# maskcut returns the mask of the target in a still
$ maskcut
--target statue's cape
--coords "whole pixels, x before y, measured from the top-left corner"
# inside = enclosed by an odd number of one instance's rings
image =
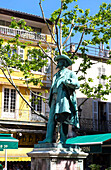
[[[78,89],[79,87],[78,79],[77,78],[75,74],[75,73],[70,70],[66,68],[65,69],[61,71],[56,73],[53,78],[52,86],[51,87],[49,100],[49,104],[51,107],[51,103],[53,96],[53,92],[54,88],[57,88],[57,96],[55,108],[55,113],[54,113],[56,116],[62,113],[68,113],[68,115],[70,115],[64,123],[72,124],[78,127],[79,127],[78,114],[76,98],[75,89]],[[68,83],[65,84],[65,82],[66,82]],[[59,77],[58,75],[59,73]],[[63,81],[64,83],[62,83]]]

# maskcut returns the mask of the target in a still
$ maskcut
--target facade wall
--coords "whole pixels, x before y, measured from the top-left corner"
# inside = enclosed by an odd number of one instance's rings
[[[86,119],[98,120],[99,121],[98,124],[100,123],[100,125],[103,118],[105,111],[106,113],[106,120],[109,121],[111,120],[110,112],[111,98],[111,92],[109,95],[105,95],[105,98],[108,100],[96,99],[91,98],[84,102],[84,103],[81,107],[82,110],[80,114],[81,118]],[[89,83],[90,87],[93,87],[94,85],[96,88],[99,83],[103,85],[103,86],[105,90],[105,84],[108,83],[110,84],[111,83],[107,81],[109,80],[103,80],[100,78],[97,77],[105,74],[108,76],[110,76],[111,70],[111,66],[107,64],[101,60],[100,61],[100,58],[96,60],[91,60],[94,64],[90,67],[92,68],[87,69],[87,73],[85,77],[86,77],[86,82],[87,82],[88,78],[92,78],[93,80],[94,81]],[[76,91],[77,99],[78,97],[78,106],[88,97],[84,95],[84,94],[80,92],[80,89]],[[75,63],[74,65],[73,63],[72,70],[74,70],[76,72],[79,68],[80,63],[83,63],[82,58],[79,58]],[[78,73],[77,76],[83,75],[84,77],[84,74],[82,73]],[[85,81],[81,81],[80,83],[84,83]]]
[[[92,111],[93,113],[92,106],[92,100],[94,99],[88,99],[81,107],[82,110],[80,114],[80,110],[79,112],[79,116],[81,113],[81,118],[92,119],[92,114],[93,116]],[[86,99],[84,98],[78,98],[77,100],[78,106]]]
[[[8,114],[4,114],[4,109],[3,111],[4,103],[4,89],[13,89],[13,88],[3,74],[1,70],[0,71],[0,119],[16,120],[21,121],[32,121],[31,115],[31,110],[29,107],[18,94],[17,92],[16,95],[16,108],[15,115],[11,116],[12,115],[8,116]],[[19,90],[25,99],[30,103],[31,94],[26,85],[25,83],[24,85],[23,74],[18,70],[14,69],[14,72],[10,75],[12,75],[12,78],[15,84],[16,85],[17,85]],[[43,22],[38,22],[33,20],[25,19],[27,25],[34,27],[41,30],[41,32],[48,42],[52,43],[53,42],[50,35],[49,36],[49,32],[46,26]],[[35,86],[31,84],[30,85],[33,91],[40,92],[44,92],[45,90],[45,86],[47,86],[47,81],[50,86],[50,82],[51,81],[47,80],[46,74],[44,73],[44,69],[43,67],[42,72],[33,72],[35,78],[39,78],[39,76],[42,80],[44,84],[45,81],[44,88],[41,89],[41,87],[39,83],[38,86]],[[23,56],[24,54],[24,59],[27,59],[27,53],[28,49],[37,48],[38,50],[38,47],[36,47],[37,41],[36,41],[32,39],[32,44],[25,48],[24,51]],[[0,33],[0,37],[4,39],[5,40],[4,45],[6,44],[9,39],[14,37],[13,34],[11,36],[9,33],[7,34],[4,32]],[[11,23],[11,16],[10,16],[7,14],[0,14],[0,21],[2,20],[9,23],[10,21]],[[46,106],[46,104],[42,102],[42,112],[45,116],[45,114],[48,110],[48,106]],[[41,43],[43,49],[47,49],[47,44],[42,41],[42,45]],[[23,40],[23,38],[20,38],[20,41],[24,42],[29,41],[26,36]],[[38,121],[39,117],[38,119],[37,116],[34,117],[36,117],[33,121]],[[20,17],[16,17],[17,20],[21,19]],[[7,28],[7,25],[4,25],[4,30],[6,26]],[[53,29],[53,25],[51,25],[51,29]],[[22,81],[21,79],[22,77]],[[23,14],[22,15],[23,17]],[[44,95],[45,97],[45,94]]]
[[[87,69],[87,73],[85,77],[86,77],[86,81],[89,79],[87,78],[92,78],[93,80],[93,82],[90,82],[89,85],[92,86],[96,86],[100,83],[104,85],[109,81],[105,80],[104,83],[102,79],[101,82],[99,78],[98,80],[99,72],[99,68],[101,68],[101,75],[103,74],[107,74],[105,75],[110,76],[111,70],[111,66],[103,62],[99,61],[100,59],[98,61],[92,60],[90,61],[94,63],[91,67],[92,68]],[[80,58],[77,60],[76,61],[74,65],[73,63],[72,70],[76,72],[79,68],[80,63],[81,63],[83,62],[81,58]],[[77,97],[86,97],[85,95],[80,92],[80,90],[78,90],[77,93]],[[111,94],[110,94],[106,96],[108,100],[106,101],[109,102],[111,101]],[[79,72],[77,75],[79,77],[81,75],[85,76],[84,75],[84,74]],[[84,81],[82,82],[81,80],[81,83],[84,83]],[[105,69],[105,73],[104,71]]]

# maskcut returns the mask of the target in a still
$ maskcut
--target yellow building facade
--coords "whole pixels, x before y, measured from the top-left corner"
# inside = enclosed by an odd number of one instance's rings
[[[46,129],[46,125],[45,121],[35,114],[32,114],[32,112],[30,108],[27,104],[20,96],[4,75],[0,69],[0,126],[1,124],[0,131],[2,133],[12,133],[15,138],[19,139],[19,147],[25,148],[34,147],[34,143],[35,144],[40,140],[44,138]],[[43,49],[48,49],[47,41],[50,45],[53,51],[55,47],[53,41],[51,37],[48,29],[45,23],[44,22],[43,18],[33,15],[16,11],[0,8],[0,38],[4,38],[4,44],[9,40],[14,37],[18,34],[20,35],[19,40],[22,42],[27,42],[31,41],[31,45],[30,43],[25,49],[19,48],[18,49],[18,54],[23,58],[21,59],[26,59],[27,57],[27,53],[28,49],[33,48],[38,48],[37,45],[38,42],[41,41],[41,45]],[[34,103],[34,99],[32,102],[30,101],[31,97],[34,97],[31,93],[26,84],[22,83],[24,82],[24,77],[22,73],[18,70],[14,68],[12,73],[11,76],[15,84],[18,88],[20,92],[30,105],[38,112],[39,112],[45,116],[48,116],[49,108],[48,109],[48,104],[44,102],[40,99],[37,104]],[[51,66],[52,64],[50,60],[48,62],[48,66],[50,71],[46,74],[46,67],[43,68],[39,71],[33,72],[34,76],[34,77],[42,79],[43,87],[39,85],[38,86],[30,85],[31,89],[35,93],[39,94],[37,93],[43,92],[44,97],[48,97],[48,94],[45,93],[46,88],[49,92],[51,81],[52,73],[53,71]],[[25,20],[27,25],[31,27],[33,30],[33,32],[29,32],[21,29],[17,29],[11,28],[9,26],[11,22],[11,17],[15,17],[17,21],[18,20],[23,19]],[[50,25],[50,26],[53,31],[53,25],[51,21],[47,20]],[[4,158],[0,158],[2,161],[3,159]],[[9,75],[6,72],[7,76]],[[28,160],[30,159],[25,159]]]

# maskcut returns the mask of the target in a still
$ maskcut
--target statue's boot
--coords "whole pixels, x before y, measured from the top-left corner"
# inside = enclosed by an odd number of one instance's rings
[[[56,124],[54,115],[55,107],[55,100],[52,100],[51,108],[50,109],[48,122],[47,127],[46,139],[45,139],[42,141],[37,142],[40,144],[41,143],[52,143],[53,141],[53,136]]]
[[[60,135],[60,143],[65,144],[66,140],[67,140],[68,128],[68,124],[62,123],[61,122]]]
[[[38,141],[39,144],[46,143],[52,143],[53,141],[53,137],[55,126],[55,121],[51,120],[52,121],[48,121],[47,129],[46,138],[42,141]]]
[[[39,144],[46,143],[52,143],[53,141],[53,133],[52,135],[53,132],[51,127],[50,130],[47,130],[46,138],[42,141],[38,141]]]
[[[52,143],[53,142],[47,139],[42,140],[44,141],[38,141],[38,144],[48,143]]]

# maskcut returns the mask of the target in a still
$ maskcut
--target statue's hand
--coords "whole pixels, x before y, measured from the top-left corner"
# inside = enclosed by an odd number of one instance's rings
[[[65,80],[61,83],[67,87],[69,87],[71,83],[70,79],[66,79],[68,80]]]
[[[64,81],[64,85],[70,88],[75,89],[76,88],[76,84],[73,80],[72,82],[72,79],[68,79]]]
[[[64,81],[64,83],[66,86],[72,82],[70,81],[72,80],[68,79]]]
[[[66,86],[69,82],[68,80],[64,80],[63,82],[62,80],[62,84]]]

